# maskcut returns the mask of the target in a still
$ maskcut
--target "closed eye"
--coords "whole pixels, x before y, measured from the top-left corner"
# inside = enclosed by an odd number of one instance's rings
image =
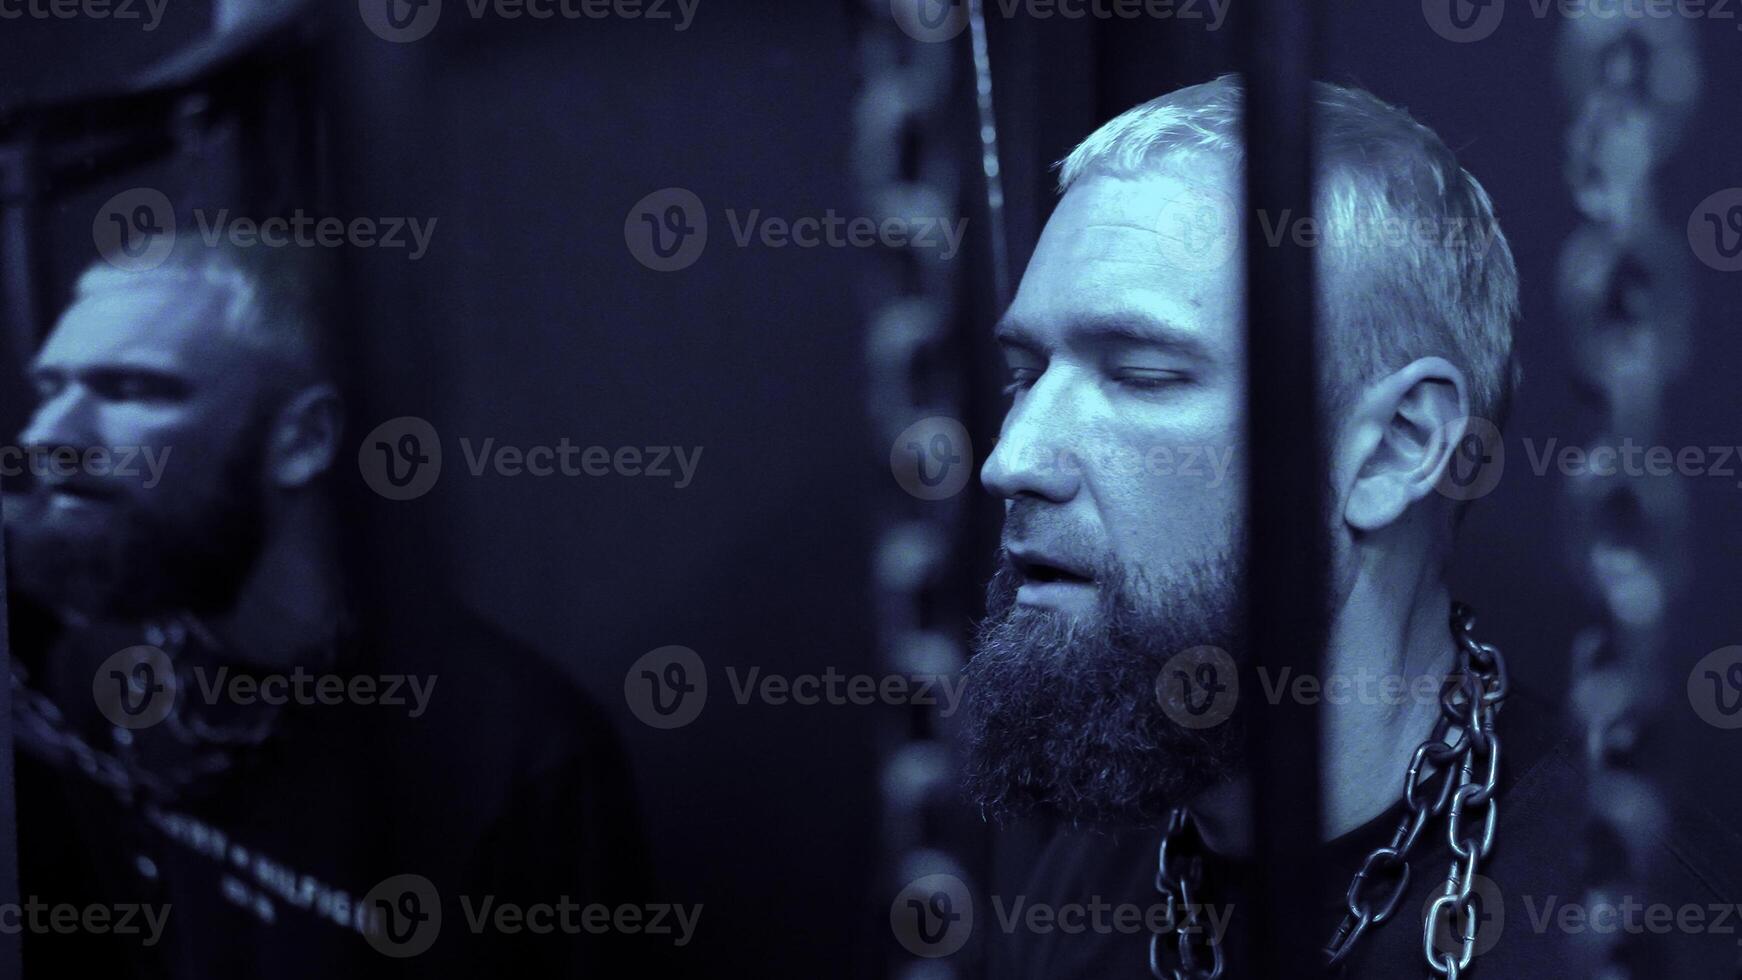
[[[1192,380],[1190,375],[1179,371],[1160,369],[1120,369],[1113,372],[1113,380],[1122,386],[1139,392],[1152,392],[1164,390],[1173,386],[1188,383]]]
[[[1008,373],[1009,379],[1001,391],[1008,397],[1013,397],[1019,393],[1032,387],[1042,373],[1038,370],[1031,368],[1011,368]]]
[[[174,402],[188,397],[190,386],[182,379],[156,371],[101,369],[87,372],[82,381],[98,396],[108,401]]]

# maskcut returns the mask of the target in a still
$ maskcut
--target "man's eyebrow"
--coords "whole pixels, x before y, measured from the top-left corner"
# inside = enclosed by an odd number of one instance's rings
[[[1168,321],[1139,313],[1107,313],[1078,317],[1068,323],[1064,332],[1065,345],[1092,345],[1118,344],[1156,348],[1196,359],[1209,360],[1210,352],[1200,338]],[[998,343],[1043,353],[1052,345],[1040,339],[1040,333],[1022,321],[1007,315],[995,327],[995,338]]]
[[[34,365],[27,370],[31,380],[76,380],[86,383],[112,383],[121,379],[136,379],[168,388],[188,388],[188,380],[178,373],[156,365],[123,362],[76,366],[49,363]]]

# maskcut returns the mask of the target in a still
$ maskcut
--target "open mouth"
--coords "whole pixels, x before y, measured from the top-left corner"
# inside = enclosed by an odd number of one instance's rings
[[[1043,555],[1012,553],[1012,560],[1023,577],[1025,583],[1040,585],[1058,584],[1091,586],[1095,583],[1092,577],[1072,567],[1062,564]]]

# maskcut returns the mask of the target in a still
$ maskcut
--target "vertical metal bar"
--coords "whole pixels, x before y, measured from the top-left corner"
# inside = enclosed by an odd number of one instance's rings
[[[0,294],[4,299],[6,342],[12,346],[13,357],[26,358],[33,353],[40,328],[39,260],[35,225],[38,208],[33,191],[36,150],[33,136],[27,135],[12,146],[0,148]]]
[[[0,576],[0,677],[8,678],[8,683],[0,684],[0,903],[16,906],[19,901],[17,831],[11,699],[11,658],[7,590],[4,583],[4,576]],[[21,936],[18,930],[0,931],[0,980],[18,980],[22,977],[21,954]],[[5,567],[4,539],[0,534],[0,570]]]
[[[1323,515],[1327,466],[1320,431],[1312,249],[1287,239],[1272,246],[1262,232],[1261,215],[1312,215],[1311,89],[1317,5],[1296,0],[1256,0],[1239,8],[1238,54],[1245,83],[1247,319],[1248,623],[1252,666],[1274,677],[1284,668],[1319,677],[1327,629],[1328,533]],[[1285,698],[1273,705],[1246,698],[1255,854],[1263,871],[1245,934],[1252,976],[1272,977],[1309,975],[1322,960],[1321,948],[1334,924],[1315,914],[1322,906],[1319,721],[1316,707]]]

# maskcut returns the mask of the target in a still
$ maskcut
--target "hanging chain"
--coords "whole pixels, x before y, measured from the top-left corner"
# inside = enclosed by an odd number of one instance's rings
[[[114,795],[125,807],[147,800],[160,803],[171,801],[238,769],[245,753],[266,743],[278,730],[281,712],[274,708],[253,724],[234,727],[214,726],[198,716],[182,712],[183,698],[177,697],[163,723],[176,742],[194,749],[189,762],[156,772],[130,758],[138,735],[126,729],[113,730],[118,753],[97,748],[75,729],[51,697],[31,686],[28,670],[14,658],[10,678],[15,733],[19,746],[50,766],[64,770],[75,770]],[[180,667],[190,636],[211,646],[218,643],[192,615],[185,615],[146,624],[143,637]],[[181,688],[190,689],[183,677]]]
[[[1352,878],[1346,896],[1347,912],[1325,948],[1329,967],[1342,963],[1367,929],[1383,924],[1395,914],[1407,892],[1411,877],[1410,854],[1431,820],[1447,815],[1447,837],[1454,856],[1442,893],[1429,907],[1423,926],[1423,948],[1429,966],[1436,975],[1455,980],[1469,967],[1475,953],[1478,918],[1473,888],[1480,860],[1486,860],[1493,846],[1497,817],[1497,791],[1501,748],[1494,721],[1508,691],[1508,675],[1501,651],[1472,637],[1473,611],[1462,603],[1454,603],[1450,621],[1455,644],[1455,667],[1440,695],[1440,713],[1430,734],[1414,751],[1404,782],[1405,813],[1388,843],[1370,852]],[[1178,807],[1170,812],[1159,850],[1155,886],[1167,907],[1169,930],[1151,935],[1150,968],[1157,980],[1213,980],[1223,972],[1221,936],[1201,938],[1202,852],[1194,848],[1202,843],[1188,812]],[[1434,938],[1443,915],[1452,926],[1462,922],[1456,954],[1438,949]],[[1174,936],[1176,967],[1163,964],[1163,937]]]
[[[1367,929],[1384,923],[1396,913],[1410,884],[1409,855],[1430,821],[1448,813],[1447,836],[1454,857],[1442,894],[1429,908],[1423,926],[1423,950],[1433,973],[1455,980],[1474,958],[1477,917],[1472,890],[1478,861],[1487,859],[1493,843],[1497,818],[1496,793],[1501,747],[1494,720],[1508,690],[1508,674],[1499,649],[1476,641],[1472,634],[1473,612],[1463,603],[1454,603],[1451,619],[1457,665],[1440,695],[1440,715],[1429,738],[1416,747],[1405,778],[1403,799],[1406,811],[1388,844],[1371,851],[1351,881],[1346,898],[1347,912],[1326,948],[1330,966],[1341,963]],[[1435,937],[1442,914],[1464,923],[1457,956],[1436,949]],[[1458,730],[1456,742],[1447,741],[1454,727]]]
[[[1151,973],[1159,980],[1215,980],[1222,975],[1224,964],[1221,936],[1204,924],[1201,889],[1203,864],[1202,841],[1193,818],[1183,807],[1170,810],[1158,853],[1158,863],[1154,886],[1165,904],[1168,932],[1151,932],[1149,959]],[[1173,937],[1173,965],[1166,965],[1163,938]]]
[[[1444,770],[1447,781],[1455,770],[1458,784],[1450,799],[1447,838],[1454,857],[1441,895],[1430,905],[1424,919],[1423,950],[1429,966],[1437,974],[1456,980],[1470,965],[1475,952],[1479,920],[1473,890],[1479,862],[1487,859],[1492,849],[1497,822],[1497,792],[1501,746],[1494,721],[1507,692],[1508,682],[1503,658],[1496,647],[1476,642],[1470,633],[1474,615],[1462,604],[1454,607],[1453,622],[1464,681],[1442,697],[1442,721],[1453,718],[1464,729],[1459,744],[1449,753],[1457,764]],[[1437,949],[1435,940],[1442,912],[1448,916],[1448,926],[1462,922],[1457,955]]]
[[[113,754],[95,748],[85,739],[74,731],[52,699],[29,685],[27,671],[14,659],[11,672],[12,714],[18,746],[51,767],[64,770],[76,770],[117,797],[124,805],[132,805],[141,795],[157,799],[169,794],[169,784],[150,773],[133,767]]]

